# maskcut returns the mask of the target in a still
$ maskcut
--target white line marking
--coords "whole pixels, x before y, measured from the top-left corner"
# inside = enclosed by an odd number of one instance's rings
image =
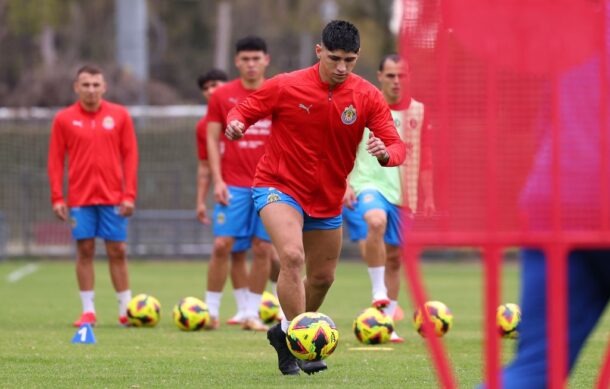
[[[347,349],[350,351],[393,351],[393,348],[389,347],[352,347]]]
[[[39,267],[35,264],[31,263],[29,264],[24,266],[10,273],[7,277],[7,281],[11,283],[14,283],[27,276],[37,271]]]

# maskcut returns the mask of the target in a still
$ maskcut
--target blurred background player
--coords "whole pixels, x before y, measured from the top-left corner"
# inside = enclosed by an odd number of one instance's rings
[[[278,294],[285,316],[281,323],[272,327],[267,334],[268,340],[278,353],[278,369],[285,375],[299,374],[299,369],[310,375],[327,368],[325,361],[297,361],[287,347],[285,333],[293,318],[306,311],[316,311],[321,305],[333,281],[341,246],[342,232],[341,203],[346,190],[346,179],[353,166],[356,153],[365,125],[375,131],[367,141],[367,151],[383,165],[396,166],[404,162],[405,146],[396,132],[390,112],[380,92],[372,85],[352,72],[358,58],[360,43],[359,33],[355,26],[345,21],[331,21],[323,30],[321,43],[315,46],[318,64],[295,72],[282,74],[267,81],[261,88],[230,111],[225,135],[232,140],[243,139],[245,129],[252,132],[252,124],[270,115],[274,117],[274,129],[265,153],[257,167],[254,183],[254,201],[281,259],[278,283]],[[305,264],[305,280],[301,276]]]
[[[229,255],[237,239],[242,238],[252,239],[252,248],[253,258],[248,277],[247,307],[243,319],[242,328],[249,330],[266,331],[268,327],[259,320],[258,312],[263,291],[270,273],[270,267],[272,247],[268,236],[256,212],[252,198],[252,184],[257,163],[264,152],[266,143],[271,133],[271,117],[263,118],[254,125],[250,134],[239,142],[229,142],[225,139],[220,140],[220,134],[225,125],[228,111],[261,86],[265,79],[265,71],[269,63],[266,42],[258,36],[247,36],[237,41],[236,46],[235,65],[239,73],[239,78],[228,83],[217,89],[209,101],[207,120],[208,157],[214,183],[214,193],[216,204],[213,217],[214,247],[208,270],[206,301],[212,317],[218,319],[221,296],[228,270]]]
[[[103,100],[106,84],[101,70],[95,65],[86,65],[79,69],[73,86],[78,98],[77,102],[57,113],[52,125],[48,161],[48,173],[50,182],[52,207],[54,214],[63,221],[70,221],[77,249],[76,271],[82,304],[82,316],[73,324],[77,327],[85,323],[96,325],[96,316],[94,301],[94,271],[95,237],[104,238],[111,278],[119,304],[119,324],[127,325],[126,309],[131,297],[126,256],[127,218],[134,213],[137,184],[138,151],[136,137],[131,117],[124,107]],[[68,157],[68,199],[66,203],[63,193],[65,158]]]
[[[241,238],[236,240],[231,252],[231,263],[230,272],[237,309],[237,313],[226,322],[229,324],[241,324],[246,313],[248,293],[248,281],[246,257],[247,251],[251,246],[251,238]],[[197,202],[196,206],[197,218],[202,224],[210,224],[206,205],[206,201],[209,190],[211,174],[208,160],[207,145],[207,116],[203,116],[197,124],[196,131],[198,155],[197,188]],[[228,80],[228,76],[224,71],[217,69],[212,69],[197,78],[197,83],[206,102],[209,101],[211,95],[218,87],[224,85]],[[217,319],[209,324],[211,328],[217,328],[219,324]]]
[[[397,300],[400,288],[400,246],[402,242],[402,230],[404,222],[409,223],[418,205],[419,186],[421,186],[423,214],[430,215],[435,211],[432,189],[432,163],[430,141],[430,131],[423,104],[413,99],[409,91],[410,72],[408,63],[396,54],[391,54],[384,57],[380,64],[377,76],[385,100],[389,105],[396,128],[407,148],[407,157],[402,167],[384,168],[366,152],[366,141],[369,135],[369,130],[365,129],[363,138],[358,149],[355,165],[348,179],[349,184],[344,198],[344,214],[348,227],[351,240],[358,241],[361,253],[367,265],[372,287],[372,305],[382,310],[392,318],[401,318],[395,314],[398,306]],[[395,331],[390,339],[394,342],[400,342],[404,340]],[[406,180],[403,186],[403,173]]]

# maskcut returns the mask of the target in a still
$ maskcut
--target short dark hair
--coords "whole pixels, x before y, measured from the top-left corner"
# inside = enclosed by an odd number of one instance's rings
[[[103,73],[100,67],[94,64],[85,64],[78,69],[76,75],[77,79],[79,75],[83,73],[86,73],[94,75],[99,74],[103,74]]]
[[[261,51],[267,54],[267,45],[264,39],[254,35],[249,35],[242,38],[237,41],[235,46],[236,50],[236,54],[242,51]]]
[[[403,60],[402,59],[400,55],[396,53],[392,53],[383,57],[379,65],[379,71],[383,71],[386,61],[390,60],[396,63],[397,63]]]
[[[224,71],[219,69],[214,68],[199,76],[197,80],[197,83],[200,89],[203,89],[206,83],[212,81],[228,81],[228,76]]]
[[[351,23],[347,21],[337,20],[333,20],[325,26],[322,32],[322,43],[329,51],[342,50],[349,52],[358,53],[360,48],[360,39],[358,29]]]

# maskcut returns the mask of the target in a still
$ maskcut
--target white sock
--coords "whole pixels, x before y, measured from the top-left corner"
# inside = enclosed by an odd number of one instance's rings
[[[277,282],[271,282],[271,287],[273,295],[277,297]]]
[[[248,301],[248,289],[246,288],[241,288],[237,289],[234,289],[233,293],[236,301],[237,311],[238,315],[240,313],[244,314],[247,309]]]
[[[117,298],[119,305],[119,317],[126,316],[127,308],[128,305],[132,298],[132,294],[130,289],[124,291],[116,293]]]
[[[384,276],[385,274],[385,266],[378,267],[368,267],[368,271],[371,282],[373,299],[383,298],[387,298],[387,289],[386,289]]]
[[[206,291],[206,297],[205,301],[209,311],[211,317],[218,319],[219,315],[220,304],[222,296],[222,292],[218,292]]]
[[[388,316],[393,319],[394,314],[397,306],[398,304],[396,300],[390,300],[390,304],[384,309],[384,313]]]
[[[95,293],[92,289],[91,291],[80,291],[80,295],[83,309],[83,313],[86,312],[95,312],[94,301],[94,297]]]
[[[247,296],[248,294],[248,304],[246,312],[246,317],[249,318],[258,318],[258,313],[262,296],[262,294],[259,294],[248,291]]]
[[[288,328],[290,325],[291,321],[290,321],[285,318],[284,317],[281,321],[281,328],[284,333],[287,333]]]

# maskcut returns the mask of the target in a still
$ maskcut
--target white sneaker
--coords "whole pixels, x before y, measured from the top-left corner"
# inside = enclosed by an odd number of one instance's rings
[[[404,338],[400,337],[396,332],[397,331],[393,331],[391,334],[390,338],[390,342],[393,343],[402,343],[404,342]]]
[[[233,317],[228,320],[227,321],[226,323],[230,325],[239,325],[244,323],[245,318],[245,314],[242,312],[237,312]]]

